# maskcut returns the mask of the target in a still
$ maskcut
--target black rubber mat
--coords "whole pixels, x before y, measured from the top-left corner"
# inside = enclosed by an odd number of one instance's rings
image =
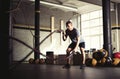
[[[42,64],[44,65],[38,64],[33,64],[23,63],[25,64],[21,64],[12,70],[11,69],[9,75],[11,76],[8,78],[13,79],[120,79],[120,67],[85,67],[84,69],[80,69],[80,66],[71,66],[71,68],[69,69],[63,69],[62,66],[64,65],[50,65]]]

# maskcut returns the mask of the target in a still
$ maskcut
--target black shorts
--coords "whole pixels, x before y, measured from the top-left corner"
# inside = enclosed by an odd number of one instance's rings
[[[81,42],[79,45],[79,47],[85,48],[85,42]]]
[[[74,49],[77,43],[75,42],[73,42],[67,47],[70,48]],[[82,48],[80,47],[85,48],[85,42],[81,42],[80,44],[79,42],[79,47]]]

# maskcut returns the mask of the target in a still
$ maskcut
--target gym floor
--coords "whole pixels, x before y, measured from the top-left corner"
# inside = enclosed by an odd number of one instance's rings
[[[13,79],[120,79],[120,67],[85,67],[85,68],[81,70],[80,67],[81,66],[76,65],[72,65],[70,69],[63,69],[62,66],[64,65],[57,65],[41,64],[32,64],[26,63],[22,63],[17,66],[15,67],[17,68],[12,69],[9,74],[11,76],[8,78]]]

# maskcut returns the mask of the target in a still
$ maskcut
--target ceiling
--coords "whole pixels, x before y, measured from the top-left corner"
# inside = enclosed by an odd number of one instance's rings
[[[92,4],[94,3],[101,4],[102,2],[102,0],[40,0],[41,5],[45,6],[51,9],[60,9],[64,11],[71,11],[76,12],[80,14],[81,14],[92,11],[101,9],[102,7],[99,5]],[[112,0],[110,1],[120,3],[120,0]],[[28,0],[31,1],[36,1],[34,0]],[[91,1],[91,3],[87,3],[90,2]]]
[[[77,13],[82,14],[82,13],[86,13],[86,12],[93,11],[93,10],[98,10],[98,9],[101,9],[101,6],[95,5],[94,4],[86,3],[86,2],[78,1],[78,0],[43,0],[47,2],[51,2],[55,4],[61,5],[60,6],[49,6],[49,8],[54,9],[57,8],[63,10],[63,11],[74,11],[74,12],[77,12]],[[63,8],[67,6],[68,7],[72,8],[73,9]],[[45,4],[42,4],[42,1],[41,1],[41,5],[45,5]],[[60,6],[64,6],[64,7],[60,7]],[[47,6],[47,5],[46,5]]]
[[[120,0],[110,0],[114,2],[120,3]]]

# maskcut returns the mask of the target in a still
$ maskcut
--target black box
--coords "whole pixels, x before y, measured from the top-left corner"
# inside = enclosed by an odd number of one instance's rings
[[[61,65],[65,65],[67,63],[66,58],[66,54],[62,54],[58,55],[58,57],[57,64]]]
[[[83,57],[82,59],[82,54],[78,53],[76,54],[74,54],[73,57],[73,65],[81,65],[82,63]]]
[[[46,53],[46,57],[47,56],[50,58],[46,58],[46,62],[45,60],[46,64],[54,64],[54,52],[52,51],[47,51]]]

